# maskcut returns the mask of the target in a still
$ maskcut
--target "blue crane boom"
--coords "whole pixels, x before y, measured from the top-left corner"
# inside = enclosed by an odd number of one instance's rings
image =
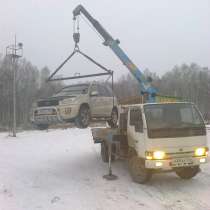
[[[82,5],[78,5],[73,11],[74,20],[82,13],[89,21],[101,36],[103,37],[105,46],[109,46],[115,54],[129,70],[136,79],[138,81],[139,87],[141,91],[141,94],[146,95],[147,95],[147,102],[151,103],[156,101],[156,98],[157,92],[156,88],[151,85],[151,81],[147,80],[142,72],[132,61],[120,47],[119,44],[120,43],[118,39],[115,40],[104,28],[97,20],[93,18],[90,14]]]

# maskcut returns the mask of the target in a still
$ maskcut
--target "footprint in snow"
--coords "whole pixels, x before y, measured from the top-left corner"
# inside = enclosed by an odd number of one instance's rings
[[[12,197],[13,195],[8,189],[4,189],[3,192],[3,194],[8,195],[6,196]]]
[[[55,203],[60,200],[60,197],[56,196],[54,197],[53,198],[51,201],[52,204]]]

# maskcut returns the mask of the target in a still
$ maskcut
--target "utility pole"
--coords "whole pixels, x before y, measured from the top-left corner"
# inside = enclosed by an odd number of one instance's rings
[[[22,57],[23,53],[23,45],[22,43],[18,43],[17,45],[16,38],[16,34],[15,36],[15,41],[13,45],[10,45],[6,47],[6,56],[9,56],[11,58],[13,70],[13,130],[12,128],[13,133],[13,137],[16,137],[16,79],[17,63],[17,59],[21,57]]]

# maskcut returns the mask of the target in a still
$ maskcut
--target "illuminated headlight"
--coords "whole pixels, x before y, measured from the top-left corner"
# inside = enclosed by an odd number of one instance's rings
[[[166,155],[164,151],[156,151],[152,152],[146,152],[146,159],[149,160],[156,159],[154,160],[159,160],[164,159]]]
[[[209,153],[208,152],[207,148],[203,147],[204,148],[197,148],[195,151],[195,156],[205,156]]]
[[[161,160],[159,159],[164,159],[165,155],[165,152],[161,151],[155,151],[153,154],[153,158],[156,159]]]

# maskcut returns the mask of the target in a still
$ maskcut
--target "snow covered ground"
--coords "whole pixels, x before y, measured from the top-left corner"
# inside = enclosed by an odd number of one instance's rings
[[[155,175],[149,184],[145,185],[140,185],[132,182],[125,163],[121,161],[116,161],[113,165],[113,172],[120,178],[115,181],[106,181],[101,177],[107,173],[107,165],[101,161],[99,145],[94,145],[91,138],[90,129],[81,130],[74,128],[75,129],[40,131],[31,131],[19,133],[17,138],[10,137],[5,133],[0,133],[0,210],[104,210],[152,209],[199,210],[210,210],[210,164],[204,165],[200,174],[191,180],[186,181],[179,179],[174,173]]]

